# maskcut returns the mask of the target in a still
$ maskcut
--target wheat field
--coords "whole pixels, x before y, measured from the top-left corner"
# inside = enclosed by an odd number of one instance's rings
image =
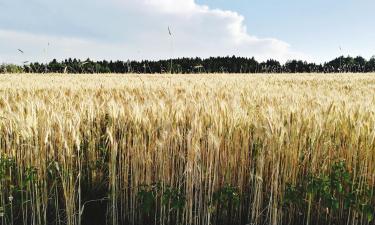
[[[249,75],[202,74],[197,75],[89,75],[19,74],[17,75],[0,75],[0,222],[5,225],[31,224],[36,225],[52,224],[61,225],[101,224],[162,225],[182,224],[191,225],[241,224],[266,225],[293,224],[374,224],[375,182],[375,74]]]

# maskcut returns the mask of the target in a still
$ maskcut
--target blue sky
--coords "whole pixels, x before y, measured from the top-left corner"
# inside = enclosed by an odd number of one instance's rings
[[[341,54],[361,55],[368,57],[375,55],[375,29],[373,29],[375,21],[375,1],[371,0],[273,0],[236,0],[232,1],[222,0],[197,0],[198,3],[231,10],[236,11],[245,16],[245,22],[249,31],[261,36],[270,36],[280,39],[289,43],[296,49],[307,54],[311,55],[313,59],[320,60],[326,60]]]
[[[21,63],[25,61],[37,61],[46,62],[54,58],[61,60],[69,57],[116,60],[139,59],[160,59],[172,57],[201,57],[235,55],[251,57],[261,60],[272,58],[284,61],[295,58],[318,62],[323,62],[340,55],[361,55],[368,58],[375,54],[375,30],[373,26],[375,19],[375,1],[367,0],[312,0],[308,1],[286,0],[231,0],[70,0],[0,0],[0,62]],[[172,31],[172,36],[168,36],[168,25]],[[21,48],[25,53],[21,54],[16,50]]]

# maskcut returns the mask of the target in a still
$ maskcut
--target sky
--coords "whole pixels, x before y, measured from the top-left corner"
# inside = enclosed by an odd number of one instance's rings
[[[375,54],[375,30],[373,26],[375,19],[375,1],[370,0],[223,0],[0,0],[0,63],[14,63],[21,64],[26,61],[48,62],[54,58],[61,60],[69,57],[74,58],[100,60],[117,60],[164,59],[182,57],[202,57],[234,55],[248,57],[254,57],[258,60],[275,59],[285,62],[290,59],[299,59],[317,62],[323,62],[341,55],[363,56],[368,59]]]

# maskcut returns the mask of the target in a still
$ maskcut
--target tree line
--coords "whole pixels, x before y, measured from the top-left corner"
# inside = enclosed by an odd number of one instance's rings
[[[368,60],[360,56],[356,57],[348,57],[341,56],[323,64],[310,63],[300,60],[290,60],[283,64],[276,60],[271,59],[263,62],[259,62],[252,58],[228,56],[226,57],[212,57],[204,59],[200,58],[180,58],[168,60],[162,60],[152,61],[148,60],[138,61],[93,61],[89,59],[84,61],[70,58],[59,62],[55,59],[48,63],[41,63],[35,62],[22,65],[8,64],[0,65],[0,73],[146,73],[150,74],[155,73],[177,73],[181,74],[192,73],[339,73],[341,72],[346,73],[350,72],[358,73],[375,72],[375,56]]]

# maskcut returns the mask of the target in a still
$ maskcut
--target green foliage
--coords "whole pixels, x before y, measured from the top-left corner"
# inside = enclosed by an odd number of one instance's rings
[[[5,155],[1,154],[0,157],[0,201],[1,201],[2,197],[5,197],[8,201],[8,203],[4,202],[1,202],[0,203],[0,219],[4,217],[7,218],[11,213],[10,214],[10,209],[13,199],[12,193],[14,188],[14,186],[12,183],[12,175],[15,168],[16,164],[14,159]],[[3,205],[1,205],[1,203],[3,203]]]
[[[161,187],[163,186],[159,183],[151,185],[141,185],[139,188],[138,195],[137,195],[141,206],[141,210],[146,214],[155,213],[155,208],[158,202],[160,202],[162,206],[169,208],[168,212],[178,211],[182,210],[185,206],[186,199],[182,192],[178,189],[167,186]]]
[[[185,206],[186,199],[184,195],[179,190],[175,188],[167,187],[163,194],[163,204],[168,205],[169,203],[170,209],[170,210],[174,211],[178,211],[183,209]]]
[[[212,201],[211,205],[214,206],[219,207],[225,210],[229,210],[230,208],[234,206],[238,206],[240,202],[240,197],[239,190],[235,187],[228,185],[226,185],[215,192],[214,192]]]
[[[1,65],[0,66],[0,73],[23,73],[24,71],[23,67],[13,64],[3,64]]]
[[[28,65],[21,66],[10,64],[0,65],[0,73],[20,73],[24,72],[31,73],[111,73],[164,73],[168,72],[173,73],[258,73],[327,73],[350,72],[375,72],[375,63],[374,58],[367,60],[359,56],[354,58],[349,56],[347,57],[341,56],[323,64],[309,63],[305,61],[297,60],[290,60],[283,64],[275,60],[268,60],[264,62],[259,62],[252,58],[230,56],[224,57],[212,57],[205,59],[197,58],[183,58],[173,59],[173,66],[169,60],[147,61],[149,60],[127,62],[121,61],[93,61],[88,58],[84,61],[70,58],[60,62],[54,59],[50,62],[45,64],[39,63],[31,63]]]
[[[153,212],[155,208],[157,192],[157,186],[149,185],[142,185],[138,193],[138,198],[140,202],[141,208],[141,209],[144,213],[149,214]]]
[[[209,209],[213,216],[213,224],[233,224],[238,222],[238,216],[240,212],[240,205],[242,197],[240,194],[239,189],[236,187],[227,184],[215,191],[212,196],[212,199],[209,205]]]
[[[27,167],[24,174],[24,179],[25,185],[30,184],[36,181],[37,175],[37,169],[34,167]]]
[[[284,204],[289,205],[300,206],[304,204],[305,192],[304,187],[300,185],[298,186],[288,184],[285,191],[284,198]]]
[[[329,174],[310,175],[301,183],[297,185],[287,185],[284,195],[284,203],[290,207],[301,208],[306,207],[307,203],[305,196],[312,196],[312,204],[316,206],[320,205],[323,213],[329,213],[331,214],[340,209],[340,205],[343,204],[345,210],[351,209],[356,211],[366,217],[369,223],[374,219],[374,208],[371,204],[371,201],[373,194],[369,188],[365,185],[360,187],[359,183],[354,183],[352,174],[346,168],[345,162],[341,161],[332,165]]]
[[[14,168],[15,166],[15,160],[12,158],[8,157],[5,155],[0,155],[0,181],[10,181],[11,178],[10,177],[9,170]]]

